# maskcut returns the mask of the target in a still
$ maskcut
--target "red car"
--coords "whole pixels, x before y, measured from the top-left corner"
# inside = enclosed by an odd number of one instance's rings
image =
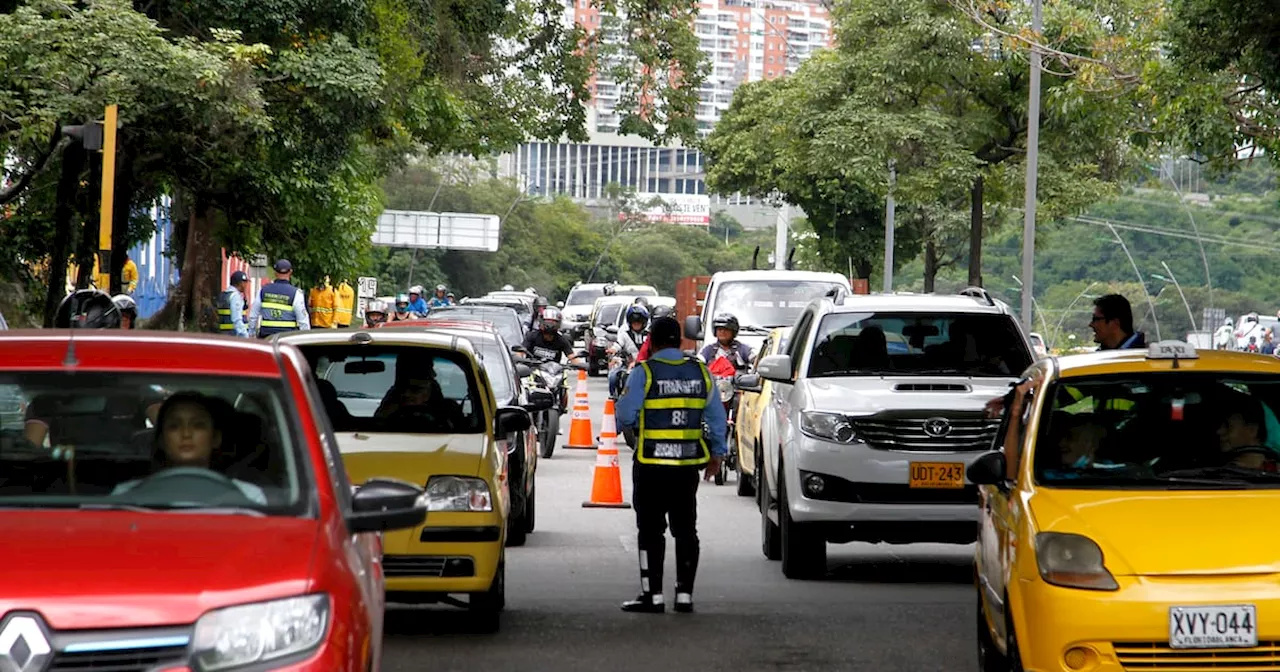
[[[420,525],[426,514],[417,504],[422,488],[391,479],[375,479],[354,490],[347,480],[318,387],[303,356],[291,346],[225,337],[136,332],[6,331],[0,337],[9,356],[0,365],[0,394],[22,396],[27,408],[21,417],[0,417],[0,527],[8,551],[0,580],[0,669],[27,672],[74,669],[156,672],[244,670],[375,670],[379,667],[384,603],[379,531]]]

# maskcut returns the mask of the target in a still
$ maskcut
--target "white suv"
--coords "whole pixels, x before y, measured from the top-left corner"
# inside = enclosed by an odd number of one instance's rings
[[[1028,338],[1006,306],[977,288],[955,296],[894,294],[837,296],[812,302],[796,322],[785,353],[762,358],[758,375],[773,382],[773,403],[761,415],[763,487],[759,487],[763,550],[768,559],[780,560],[788,578],[809,578],[826,573],[826,542],[971,543],[976,539],[977,487],[965,480],[965,468],[990,447],[999,422],[985,418],[984,404],[1005,393],[1034,359]]]

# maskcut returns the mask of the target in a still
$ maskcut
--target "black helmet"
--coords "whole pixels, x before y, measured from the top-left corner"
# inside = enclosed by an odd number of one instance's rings
[[[116,304],[107,293],[93,289],[84,289],[69,294],[60,304],[55,314],[54,328],[107,329],[115,329],[121,326],[121,314]]]
[[[673,310],[671,306],[663,305],[659,305],[653,309],[651,315],[652,319],[656,320],[665,317],[671,317]]]
[[[732,313],[720,313],[715,315],[712,325],[714,330],[724,328],[730,330],[735,337],[739,331],[740,327],[738,319]]]

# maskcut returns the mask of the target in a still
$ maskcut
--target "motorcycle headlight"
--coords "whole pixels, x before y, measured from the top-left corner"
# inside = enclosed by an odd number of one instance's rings
[[[840,414],[812,411],[802,411],[800,420],[801,430],[804,434],[815,438],[842,443],[851,443],[857,438],[853,426],[845,416]]]
[[[485,512],[493,510],[491,493],[485,481],[479,478],[455,476],[434,476],[429,479],[425,492],[420,499],[428,511],[462,511]]]
[[[306,652],[319,646],[328,631],[330,616],[330,597],[326,594],[314,594],[272,601],[228,607],[207,612],[196,622],[192,640],[192,662],[196,670],[211,672],[236,669]]]
[[[1044,532],[1037,534],[1035,544],[1037,565],[1042,579],[1051,584],[1066,587],[1111,591],[1118,590],[1118,583],[1105,567],[1103,553],[1098,544],[1084,535]]]
[[[732,380],[726,378],[722,378],[717,381],[721,402],[729,402],[733,397],[735,392]]]

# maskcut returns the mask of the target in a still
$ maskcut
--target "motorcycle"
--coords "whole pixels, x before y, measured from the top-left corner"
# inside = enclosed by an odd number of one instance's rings
[[[553,396],[555,402],[552,408],[538,414],[535,423],[539,435],[540,455],[544,458],[550,458],[554,452],[559,432],[561,416],[569,410],[569,388],[570,382],[566,374],[566,369],[586,369],[586,365],[574,363],[563,364],[555,360],[539,358],[527,353],[523,353],[524,361],[530,364],[531,374],[525,379],[531,388],[544,390]]]
[[[726,484],[727,473],[737,470],[738,453],[736,423],[739,395],[735,382],[740,375],[744,375],[726,357],[718,357],[708,367],[721,400],[725,406],[727,422],[726,444],[728,452],[714,478],[714,482],[717,486]]]
[[[620,353],[613,353],[609,361],[609,371],[611,376],[614,370],[619,370],[616,386],[610,397],[616,401],[625,389],[630,372],[629,360]],[[629,448],[635,449],[635,430],[629,427],[623,426],[618,430],[624,442]]]

